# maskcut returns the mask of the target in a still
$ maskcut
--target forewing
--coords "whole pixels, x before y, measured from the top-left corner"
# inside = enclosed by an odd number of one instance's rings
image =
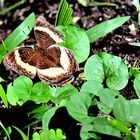
[[[39,53],[33,49],[29,47],[19,47],[21,48],[17,48],[13,51],[7,54],[3,60],[4,66],[5,64],[6,69],[16,71],[14,72],[18,73],[20,76],[21,74],[26,75],[33,79],[36,75],[36,70],[37,60]]]
[[[49,23],[46,20],[43,16],[39,16],[36,20],[34,30],[35,37],[37,42],[37,46],[40,48],[49,47],[51,45],[58,43],[63,42],[62,34],[57,30]]]

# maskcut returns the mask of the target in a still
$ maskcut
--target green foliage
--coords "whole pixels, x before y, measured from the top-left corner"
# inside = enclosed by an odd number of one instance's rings
[[[0,55],[2,56],[6,55],[7,51],[8,51],[8,52],[13,50],[16,47],[23,41],[26,39],[27,39],[28,35],[31,31],[34,25],[35,21],[35,17],[34,13],[32,13],[16,28],[4,41],[4,43],[0,45]]]
[[[118,91],[113,90],[109,89],[105,88],[107,89],[103,89],[98,92],[98,94],[100,101],[96,101],[97,105],[101,112],[105,113],[103,114],[107,114],[111,113],[112,110],[116,101],[125,99],[120,95]]]
[[[71,116],[75,119],[81,122],[85,122],[90,119],[88,115],[88,109],[91,104],[91,101],[90,94],[86,94],[78,93],[79,94],[75,94],[71,96],[69,102],[68,100],[67,109],[68,111]]]
[[[51,88],[51,99],[50,100],[54,103],[60,103],[62,100],[67,99],[67,101],[70,97],[72,95],[78,92],[78,91],[75,87],[70,84],[65,85],[67,86],[62,87],[58,87],[54,88],[56,87]]]
[[[98,94],[98,93],[102,88],[103,90],[103,86],[100,82],[96,81],[87,81],[86,83],[85,81],[80,90],[81,93],[82,91],[84,94],[88,93],[93,94],[93,96]]]
[[[48,125],[49,127],[49,123],[51,119],[55,113],[56,111],[59,107],[60,106],[58,106],[50,108],[48,111],[46,111],[42,119],[42,129],[45,133],[46,132],[49,130]]]
[[[133,46],[140,47],[140,43],[138,42],[131,42],[133,43],[128,43]]]
[[[96,2],[98,1],[91,2],[88,0],[77,0],[80,4],[86,7],[91,6],[117,6],[117,4],[108,2]]]
[[[15,81],[14,79],[13,86],[10,84],[9,84],[7,92],[7,97],[10,104],[15,105],[18,103],[20,105],[21,105],[27,101],[30,100],[34,101],[38,103],[40,103],[47,102],[50,98],[50,93],[51,91],[49,86],[43,83],[39,82],[33,85],[33,83],[31,79],[27,77],[22,75],[23,76],[18,77]]]
[[[138,23],[140,26],[140,4],[139,0],[133,0],[132,2],[134,6],[135,6],[138,13]]]
[[[96,132],[112,136],[115,136],[120,138],[121,136],[121,132],[120,134],[119,130],[116,129],[109,124],[106,118],[102,117],[97,117],[99,118],[92,118],[88,123],[84,123],[81,129],[80,135],[82,139],[82,140],[86,140],[92,138],[97,140],[101,140],[101,139],[98,135],[97,136],[95,132]]]
[[[140,106],[140,99],[134,99],[132,100],[122,100],[116,101],[116,102],[113,109],[113,114],[115,115],[116,119],[123,123],[124,124],[128,126],[130,126],[131,123],[134,124],[138,123],[140,120],[140,111],[139,113],[138,109]]]
[[[24,133],[24,132],[17,127],[15,126],[11,126],[15,129],[16,129],[21,136],[23,140],[29,140],[29,139]]]
[[[40,103],[47,102],[50,98],[50,92],[51,94],[50,87],[49,86],[41,82],[37,82],[39,83],[34,84],[34,86],[32,87],[30,100]]]
[[[123,89],[126,85],[128,81],[128,69],[126,64],[118,57],[110,54],[104,53],[100,53],[92,56],[88,59],[85,65],[85,72],[86,80],[90,81],[91,80],[97,81],[101,83],[102,83],[105,78],[106,78],[106,83],[108,87],[112,89],[117,90]]]
[[[75,57],[79,64],[80,63],[81,63],[86,60],[89,54],[90,48],[89,40],[87,34],[86,36],[86,32],[82,29],[78,27],[73,25],[68,25],[70,26],[58,26],[57,29],[58,29],[63,33],[64,37],[64,42],[62,43],[60,43],[60,45],[70,49],[73,53]]]
[[[65,140],[66,138],[67,137],[63,134],[62,130],[58,128],[57,130],[56,128],[56,132],[54,129],[50,129],[47,133],[45,132],[41,132],[40,134],[36,132],[33,134],[33,139],[31,140]]]
[[[11,6],[9,6],[9,7],[4,9],[0,11],[0,15],[2,15],[14,9],[23,4],[26,0],[21,0],[17,2]]]
[[[139,99],[140,97],[140,73],[139,76],[138,74],[134,80],[134,88]]]
[[[61,0],[59,6],[58,11],[56,16],[55,25],[55,26],[62,25],[68,25],[72,23],[72,15],[73,11],[71,7],[69,5],[66,0]]]
[[[138,69],[136,69],[132,68],[131,70],[130,68],[129,74],[131,77],[135,77],[134,80],[133,85],[138,98],[140,98],[140,85],[139,87],[140,83],[140,70]]]
[[[8,138],[8,140],[11,140],[10,136],[11,128],[10,127],[6,128],[5,127],[1,121],[0,120],[0,125],[6,134]],[[9,131],[8,132],[8,130],[9,130]],[[0,134],[1,134],[1,133],[0,132]]]
[[[110,32],[119,27],[127,21],[130,17],[129,16],[125,16],[123,17],[119,17],[106,21],[105,21],[101,23],[96,25],[97,26],[92,27],[86,31],[87,34],[89,38],[90,42],[94,42],[100,38],[103,37]]]
[[[6,108],[8,108],[8,103],[6,95],[4,90],[1,84],[0,85],[0,97],[2,100]]]

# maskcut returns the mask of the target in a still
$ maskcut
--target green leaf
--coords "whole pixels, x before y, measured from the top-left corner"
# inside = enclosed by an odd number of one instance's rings
[[[63,135],[63,131],[62,130],[58,128],[57,130],[56,128],[56,135],[58,139],[62,139],[63,140],[67,138],[65,137],[67,136]]]
[[[105,88],[107,89],[103,89],[98,92],[98,94],[100,101],[97,101],[98,108],[104,113],[107,114],[109,114],[112,110],[116,101],[119,100],[123,100],[124,99],[123,96],[120,95],[118,91],[113,90],[109,89]]]
[[[133,99],[131,100],[120,100],[116,101],[116,102],[113,109],[113,113],[115,116],[117,120],[121,122],[127,126],[130,126],[130,123],[135,124],[139,122],[140,122],[140,111],[138,111],[140,107],[140,99]]]
[[[49,127],[49,123],[51,119],[55,113],[56,111],[59,107],[58,105],[57,107],[53,107],[51,108],[47,111],[45,113],[43,116],[42,121],[42,129],[45,133],[46,132],[49,130],[48,125]]]
[[[93,96],[98,94],[98,93],[102,88],[103,90],[103,86],[100,82],[96,81],[88,81],[86,82],[82,85],[82,86],[80,90],[81,93],[89,93],[93,94]]]
[[[72,95],[78,92],[76,88],[70,84],[67,84],[67,85],[63,87],[59,87],[55,88],[56,87],[53,88],[51,93],[52,95],[52,96],[50,100],[55,103],[59,103],[64,99],[69,99],[71,95]]]
[[[41,103],[47,102],[50,98],[50,95],[51,91],[49,85],[46,84],[41,82],[36,83],[33,87],[32,87],[30,100],[32,100],[36,102]]]
[[[7,91],[7,96],[6,94],[8,102],[12,105],[15,106],[17,105],[18,101],[18,96],[16,94],[12,85],[12,84],[11,82],[8,86]]]
[[[0,15],[2,15],[12,10],[13,9],[14,9],[21,5],[25,2],[25,0],[21,0],[12,5],[7,8],[4,9],[0,11]]]
[[[23,140],[29,140],[27,136],[23,133],[24,132],[15,126],[11,126],[14,128],[18,131],[21,136],[22,136]]]
[[[81,138],[82,136],[82,140],[86,140],[91,138],[95,138],[95,132],[97,132],[103,134],[109,135],[112,136],[121,137],[121,135],[120,131],[119,131],[113,127],[109,124],[106,118],[100,117],[98,118],[94,118],[90,121],[88,123],[84,123],[82,127],[80,133]],[[96,136],[97,138],[97,140],[100,138]]]
[[[40,105],[40,106],[28,113],[28,114],[32,116],[31,118],[34,119],[34,117],[37,121],[37,123],[43,120],[42,119],[42,118],[44,114],[49,108],[47,105]],[[29,126],[30,125],[31,126],[35,121],[32,123],[27,125]],[[27,126],[26,125],[26,127],[27,127]]]
[[[32,134],[34,135],[32,137],[34,138],[31,140],[40,140],[40,136],[39,133],[36,132]]]
[[[0,78],[0,82],[4,82],[5,81],[1,76]]]
[[[109,2],[99,2],[95,1],[93,2],[89,2],[88,1],[87,6],[117,6],[117,4]]]
[[[136,137],[140,139],[140,123],[139,121],[136,125],[135,132],[136,130],[135,135]]]
[[[2,123],[0,120],[0,125],[6,134],[8,138],[8,140],[11,140],[10,135],[8,134],[10,134],[3,124]],[[10,130],[11,132],[11,128],[9,128]]]
[[[47,132],[45,137],[44,138],[46,139],[40,139],[43,140],[62,140],[66,139],[66,137],[63,133],[61,129],[57,128],[59,129],[56,129],[56,131],[53,129],[51,129]]]
[[[81,122],[86,122],[89,118],[88,113],[88,109],[91,103],[92,98],[91,98],[89,94],[88,94],[76,93],[78,94],[73,94],[70,98],[69,102],[68,100],[67,109],[69,114],[75,119]]]
[[[108,2],[99,2],[93,1],[95,2],[91,2],[88,0],[78,0],[78,2],[82,5],[86,7],[89,6],[117,6],[117,4]]]
[[[58,11],[56,16],[55,25],[55,26],[62,25],[68,25],[72,23],[72,15],[73,11],[71,7],[69,5],[66,0],[61,0],[59,6]]]
[[[31,91],[33,84],[31,79],[23,75],[19,77],[14,81],[13,86],[15,92],[19,99],[25,100],[26,101],[30,99]]]
[[[88,37],[86,34],[86,32],[82,29],[78,27],[73,25],[68,25],[70,26],[58,26],[57,29],[61,31],[63,33],[64,37],[64,42],[58,44],[61,46],[63,46],[70,49],[73,53],[75,57],[79,64],[80,63],[81,63],[86,60],[89,55],[90,47],[90,45]]]
[[[136,77],[140,74],[140,70],[136,68],[131,68],[129,72],[129,75],[135,77]]]
[[[136,7],[138,13],[139,10],[140,12],[140,5],[139,0],[132,0],[132,4]]]
[[[92,27],[86,31],[87,34],[89,38],[90,42],[94,42],[100,38],[105,36],[105,35],[119,27],[127,21],[130,17],[128,16],[123,16],[125,17],[120,17],[109,20],[101,23],[93,27]]]
[[[140,43],[138,42],[133,42],[129,43],[129,45],[140,47]]]
[[[123,124],[117,120],[116,119],[108,118],[108,120],[109,124],[118,130],[125,134],[131,134],[131,131],[128,129],[130,128],[128,128]]]
[[[140,97],[140,74],[138,74],[134,80],[134,81],[133,85],[135,90],[138,97],[139,99]]]
[[[88,4],[88,0],[77,0],[80,4],[86,7]]]
[[[0,55],[3,56],[8,52],[12,50],[16,47],[23,41],[26,39],[27,39],[28,35],[31,31],[34,25],[35,21],[35,17],[34,13],[32,13],[16,28],[6,39],[5,41],[4,39],[4,46],[2,43],[0,46]]]
[[[6,108],[8,108],[8,103],[6,95],[4,90],[1,84],[0,85],[0,96]]]
[[[127,65],[123,62],[121,58],[118,57],[111,54],[109,54],[102,52],[104,53],[99,53],[92,56],[88,59],[85,65],[85,70],[84,72],[87,80],[89,81],[93,80],[102,83],[105,78],[106,80],[107,86],[112,89],[116,90],[120,90],[124,88],[127,85],[128,81],[128,69]]]

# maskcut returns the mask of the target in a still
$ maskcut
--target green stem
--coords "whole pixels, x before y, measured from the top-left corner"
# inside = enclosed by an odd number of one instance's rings
[[[11,6],[8,6],[10,7],[3,9],[5,10],[0,11],[0,15],[4,14],[17,7],[24,3],[26,0],[22,0],[18,2]]]

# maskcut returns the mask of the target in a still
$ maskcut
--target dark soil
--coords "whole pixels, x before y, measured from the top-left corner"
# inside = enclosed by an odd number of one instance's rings
[[[104,1],[117,3],[116,4],[119,6],[115,7],[104,6],[96,7],[84,7],[77,3],[77,1],[71,0],[67,0],[71,5],[74,11],[73,16],[77,20],[76,24],[82,28],[87,29],[97,24],[107,20],[113,18],[121,16],[131,16],[130,20],[124,24],[119,28],[113,31],[104,37],[95,42],[91,44],[91,55],[96,53],[105,51],[116,55],[121,57],[127,63],[129,67],[132,67],[136,61],[138,61],[136,67],[140,67],[139,63],[140,57],[140,48],[129,45],[130,42],[140,42],[140,32],[138,24],[137,14],[136,9],[132,4],[130,0],[104,0]],[[53,24],[55,20],[55,16],[57,11],[59,0],[51,1],[53,0],[27,0],[26,2],[17,8],[12,10],[4,15],[0,15],[0,37],[3,41],[31,12],[35,12],[36,16],[43,14],[49,22]],[[63,128],[69,140],[76,140],[80,139],[77,134],[79,134],[80,126],[78,126],[76,122],[72,119],[66,119],[71,117],[63,110],[62,112],[67,115],[63,117],[63,114],[58,111],[55,116],[58,118],[58,122],[54,120],[51,124],[51,128]],[[130,79],[128,84],[126,88],[122,90],[122,95],[129,99],[137,98],[134,92],[132,81],[134,79]],[[14,4],[17,1],[11,1],[5,0],[5,3],[1,4],[0,7],[2,9]],[[32,33],[29,40],[25,42],[31,44],[35,41]],[[0,120],[8,120],[7,118],[1,117],[4,113],[0,113]],[[79,80],[77,85],[81,87],[82,80]],[[19,112],[15,113],[16,117],[20,118],[22,116],[16,116]],[[62,127],[62,123],[57,123],[65,121],[64,125]],[[134,26],[134,31],[131,30],[131,26]],[[9,116],[9,114],[4,114],[5,116]],[[21,125],[20,128],[24,128]],[[74,133],[76,135],[70,135]],[[16,126],[16,122],[14,121],[14,122]],[[14,135],[13,138],[14,140]]]

